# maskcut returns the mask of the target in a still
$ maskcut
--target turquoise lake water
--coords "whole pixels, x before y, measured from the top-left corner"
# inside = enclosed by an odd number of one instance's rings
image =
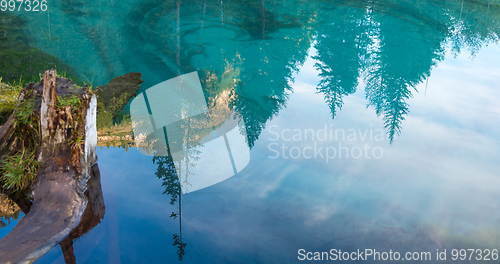
[[[142,73],[142,94],[149,94],[155,118],[169,117],[173,93],[154,93],[159,87],[147,88],[181,75],[195,72],[200,84],[201,102],[182,106],[182,113],[196,112],[202,106],[209,109],[208,120],[198,130],[164,125],[166,145],[177,152],[159,155],[142,146],[129,148],[98,147],[105,215],[101,223],[72,243],[77,263],[175,263],[181,261],[187,263],[296,263],[298,249],[321,251],[333,248],[347,250],[370,248],[383,250],[422,251],[449,248],[500,248],[500,44],[500,2],[492,0],[460,1],[389,1],[260,0],[256,1],[198,0],[159,1],[155,0],[92,1],[49,1],[49,12],[28,15],[24,13],[1,14],[3,22],[15,21],[15,27],[0,27],[5,32],[2,57],[0,76],[33,77],[27,67],[52,66],[95,86],[106,84],[110,79],[132,72]],[[55,247],[36,263],[65,263],[60,247]],[[181,182],[167,176],[169,163]],[[37,50],[26,55],[19,48]],[[51,62],[37,62],[37,58],[50,58]],[[174,96],[194,98],[195,93]],[[134,119],[135,106],[131,102],[130,111]],[[182,196],[173,195],[180,185]],[[9,231],[5,228],[0,228],[0,237]],[[25,64],[11,70],[21,59]]]

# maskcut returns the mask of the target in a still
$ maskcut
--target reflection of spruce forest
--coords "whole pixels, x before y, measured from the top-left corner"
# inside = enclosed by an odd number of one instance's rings
[[[28,80],[36,79],[39,73],[52,66],[72,77],[100,86],[113,79],[107,87],[116,92],[105,91],[101,94],[99,124],[102,128],[126,119],[123,114],[126,110],[113,108],[130,99],[141,82],[143,89],[178,75],[194,71],[199,72],[211,114],[209,122],[201,130],[219,125],[229,116],[228,108],[241,118],[245,125],[248,145],[252,148],[269,120],[285,107],[289,94],[294,92],[290,85],[294,75],[306,59],[311,46],[315,49],[316,68],[322,78],[316,88],[330,108],[332,119],[342,109],[344,97],[355,93],[361,79],[367,84],[363,87],[367,103],[384,121],[388,139],[391,143],[399,133],[410,107],[407,102],[416,91],[416,86],[429,77],[432,67],[444,58],[445,50],[450,49],[457,53],[464,49],[474,52],[488,44],[498,41],[500,34],[500,2],[496,0],[450,1],[430,0],[415,1],[403,0],[338,1],[316,0],[264,0],[246,1],[208,0],[129,0],[121,1],[119,6],[104,6],[97,1],[91,3],[81,0],[65,0],[52,6],[51,16],[54,21],[47,32],[47,17],[24,17],[1,13],[0,22],[0,76],[4,82],[13,82],[20,78]],[[172,236],[180,260],[184,255],[186,245],[182,237],[181,187],[171,155],[154,157],[153,161],[157,167],[156,175],[162,182],[165,192],[178,207],[170,216],[179,221],[179,233]],[[123,128],[125,135],[131,131],[126,124]],[[104,13],[103,8],[110,8],[114,12]],[[116,78],[130,72],[141,72]]]
[[[464,48],[474,51],[498,39],[500,31],[500,3],[494,0],[460,1],[342,1],[331,3],[327,1],[274,0],[246,1],[185,0],[169,1],[146,0],[121,10],[125,16],[116,15],[107,20],[94,25],[102,6],[85,4],[80,0],[72,0],[61,3],[57,14],[71,24],[70,30],[59,24],[51,24],[51,40],[39,41],[38,46],[47,46],[44,52],[36,50],[26,32],[27,23],[20,18],[2,15],[0,26],[2,42],[0,74],[7,82],[19,77],[28,78],[49,65],[56,65],[64,71],[72,73],[65,65],[70,65],[83,81],[102,83],[127,72],[142,72],[146,87],[182,73],[198,70],[207,81],[212,76],[222,76],[230,67],[234,72],[234,95],[229,105],[242,117],[246,125],[249,146],[253,146],[267,121],[286,104],[288,94],[293,92],[289,84],[293,75],[304,61],[311,44],[317,51],[316,60],[320,62],[316,66],[322,79],[317,88],[329,106],[333,117],[342,108],[344,96],[354,93],[361,77],[366,80],[365,91],[367,102],[384,120],[389,140],[393,140],[409,110],[407,101],[415,91],[415,86],[427,78],[433,65],[442,59],[446,46],[457,52]],[[78,46],[93,45],[92,52],[99,59],[90,66],[87,61],[89,49]],[[228,87],[220,87],[206,90],[207,97],[214,96]],[[64,47],[75,48],[69,53]]]

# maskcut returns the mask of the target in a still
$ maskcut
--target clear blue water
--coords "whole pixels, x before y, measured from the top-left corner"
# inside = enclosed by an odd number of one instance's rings
[[[4,216],[0,217],[0,222],[1,220],[0,227],[0,239],[7,235],[17,224],[22,218],[24,216],[23,213],[19,213],[18,215],[15,215],[7,217]]]
[[[500,242],[500,183],[500,107],[500,63],[500,4],[495,1],[323,1],[273,0],[251,1],[97,1],[90,3],[76,0],[50,3],[50,14],[23,16],[27,44],[57,58],[59,67],[67,67],[83,81],[99,85],[128,72],[141,72],[144,89],[184,73],[198,72],[207,101],[227,98],[222,104],[237,117],[246,145],[234,152],[249,152],[249,161],[230,178],[182,196],[182,232],[177,219],[169,216],[179,209],[178,201],[172,204],[161,179],[155,176],[159,165],[141,149],[99,148],[98,153],[106,211],[101,223],[73,243],[77,263],[158,263],[179,261],[178,247],[173,246],[173,235],[182,233],[182,243],[186,243],[183,263],[295,263],[298,248],[314,250],[370,248],[405,250],[433,250],[437,248],[500,248]],[[207,178],[218,178],[219,169],[230,164],[222,162],[197,165]],[[56,247],[36,263],[63,263],[61,249]],[[219,82],[210,86],[210,76],[216,76]]]

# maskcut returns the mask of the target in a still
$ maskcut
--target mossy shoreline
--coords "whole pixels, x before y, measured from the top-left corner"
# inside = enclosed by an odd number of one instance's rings
[[[13,83],[4,83],[0,78],[0,127],[12,126],[9,136],[1,139],[0,146],[0,192],[12,196],[29,198],[29,192],[36,179],[39,168],[38,155],[39,157],[41,137],[39,124],[40,120],[39,112],[40,104],[40,90],[35,83],[26,84],[21,81]],[[68,139],[72,154],[71,165],[77,167],[80,161],[80,157],[83,147],[83,140],[76,135],[82,134],[84,129],[84,100],[78,90],[86,91],[82,94],[90,92],[91,88],[74,85],[74,93],[60,94],[57,98],[56,108],[62,112],[67,112],[70,120],[62,120],[68,123],[67,128],[78,133],[71,133],[74,137]],[[69,82],[67,79],[59,79]]]
[[[10,142],[5,139],[1,139],[5,142],[0,142],[0,146],[3,146],[0,153],[0,191],[6,194],[20,196],[27,192],[35,179],[38,168],[38,163],[36,157],[36,151],[38,147],[38,119],[34,114],[35,102],[28,91],[24,91],[23,83],[7,84],[0,81],[0,125],[6,129],[9,125],[13,127],[11,134],[8,138]]]
[[[0,125],[6,122],[7,119],[14,109],[18,100],[19,94],[22,89],[22,85],[16,84],[8,84],[3,82],[1,77],[0,80]]]

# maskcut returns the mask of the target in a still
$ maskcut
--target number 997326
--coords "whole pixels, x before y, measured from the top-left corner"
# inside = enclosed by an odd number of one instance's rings
[[[48,9],[48,4],[47,0],[0,0],[0,11],[3,12],[46,12]]]

